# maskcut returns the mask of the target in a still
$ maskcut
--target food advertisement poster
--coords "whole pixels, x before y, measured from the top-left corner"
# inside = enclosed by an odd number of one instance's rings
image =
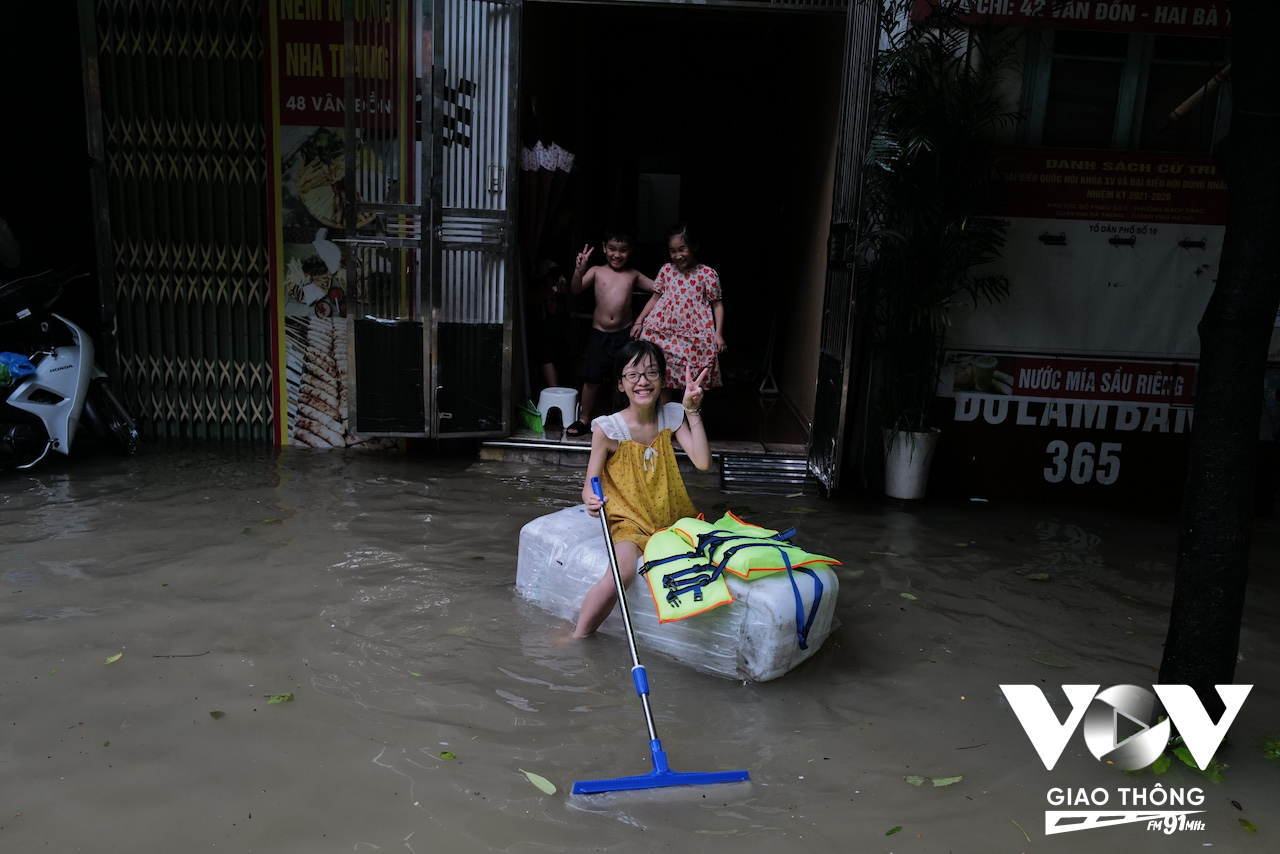
[[[1175,501],[1181,489],[1194,414],[1192,406],[1196,376],[1195,362],[1065,357],[1045,355],[953,351],[947,353],[939,391],[939,405],[948,417],[943,439],[953,451],[940,459],[949,480],[968,485],[969,497],[1002,498],[1029,496],[1066,500],[1085,499],[1096,503],[1143,502],[1152,507]]]
[[[410,87],[403,82],[413,80],[413,59],[401,47],[409,44],[403,4],[389,0],[359,0],[355,3],[354,52],[348,57],[345,43],[342,0],[268,0],[264,7],[269,155],[273,191],[271,256],[275,338],[277,443],[327,448],[388,445],[389,438],[362,440],[349,430],[348,301],[360,300],[373,264],[368,253],[353,261],[340,238],[353,203],[396,201],[397,176],[407,172],[410,147],[397,137],[413,131]],[[345,125],[348,109],[356,114],[358,183],[356,200],[347,198]],[[360,95],[346,104],[344,68],[352,66]],[[362,231],[376,226],[375,215],[357,208],[356,227]]]
[[[1215,284],[1225,228],[1226,184],[1207,154],[1027,148],[1002,151],[994,212],[1008,221],[1004,256],[993,265],[1010,279],[1010,295],[999,303],[957,308],[938,403],[947,421],[938,461],[970,493],[1148,502],[1175,501],[1180,497],[1188,447],[1199,340],[1196,327]]]

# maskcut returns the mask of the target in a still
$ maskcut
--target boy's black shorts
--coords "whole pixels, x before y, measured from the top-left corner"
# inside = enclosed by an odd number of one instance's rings
[[[631,326],[614,332],[605,332],[592,327],[588,332],[586,347],[586,362],[584,382],[593,385],[601,383],[610,376],[618,351],[631,339]]]

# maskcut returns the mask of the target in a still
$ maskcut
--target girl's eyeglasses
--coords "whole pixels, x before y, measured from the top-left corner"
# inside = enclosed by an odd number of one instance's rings
[[[643,376],[652,382],[657,381],[661,374],[657,368],[650,368],[642,373],[633,370],[624,372],[621,377],[628,382],[633,384],[638,382],[641,376]]]

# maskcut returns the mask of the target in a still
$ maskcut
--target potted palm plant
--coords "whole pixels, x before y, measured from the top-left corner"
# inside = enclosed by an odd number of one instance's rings
[[[990,152],[994,134],[1019,116],[1001,95],[1000,84],[1011,63],[1010,54],[991,33],[978,33],[953,24],[944,11],[928,21],[902,26],[910,0],[892,0],[887,7],[884,39],[876,63],[870,139],[864,165],[861,298],[871,306],[873,384],[886,455],[886,495],[902,499],[922,498],[938,433],[932,417],[944,342],[953,306],[997,301],[1008,295],[1008,279],[984,267],[999,257],[1004,244],[1005,222],[981,212],[996,168]]]

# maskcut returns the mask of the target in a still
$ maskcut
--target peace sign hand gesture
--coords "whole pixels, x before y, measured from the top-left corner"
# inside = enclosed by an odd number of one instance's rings
[[[686,410],[696,411],[700,409],[705,390],[702,385],[709,377],[710,367],[703,368],[695,379],[691,365],[685,365],[685,386],[683,400],[683,405]]]
[[[575,263],[575,269],[579,271],[584,270],[593,251],[593,247],[585,244],[583,250],[576,256]]]

